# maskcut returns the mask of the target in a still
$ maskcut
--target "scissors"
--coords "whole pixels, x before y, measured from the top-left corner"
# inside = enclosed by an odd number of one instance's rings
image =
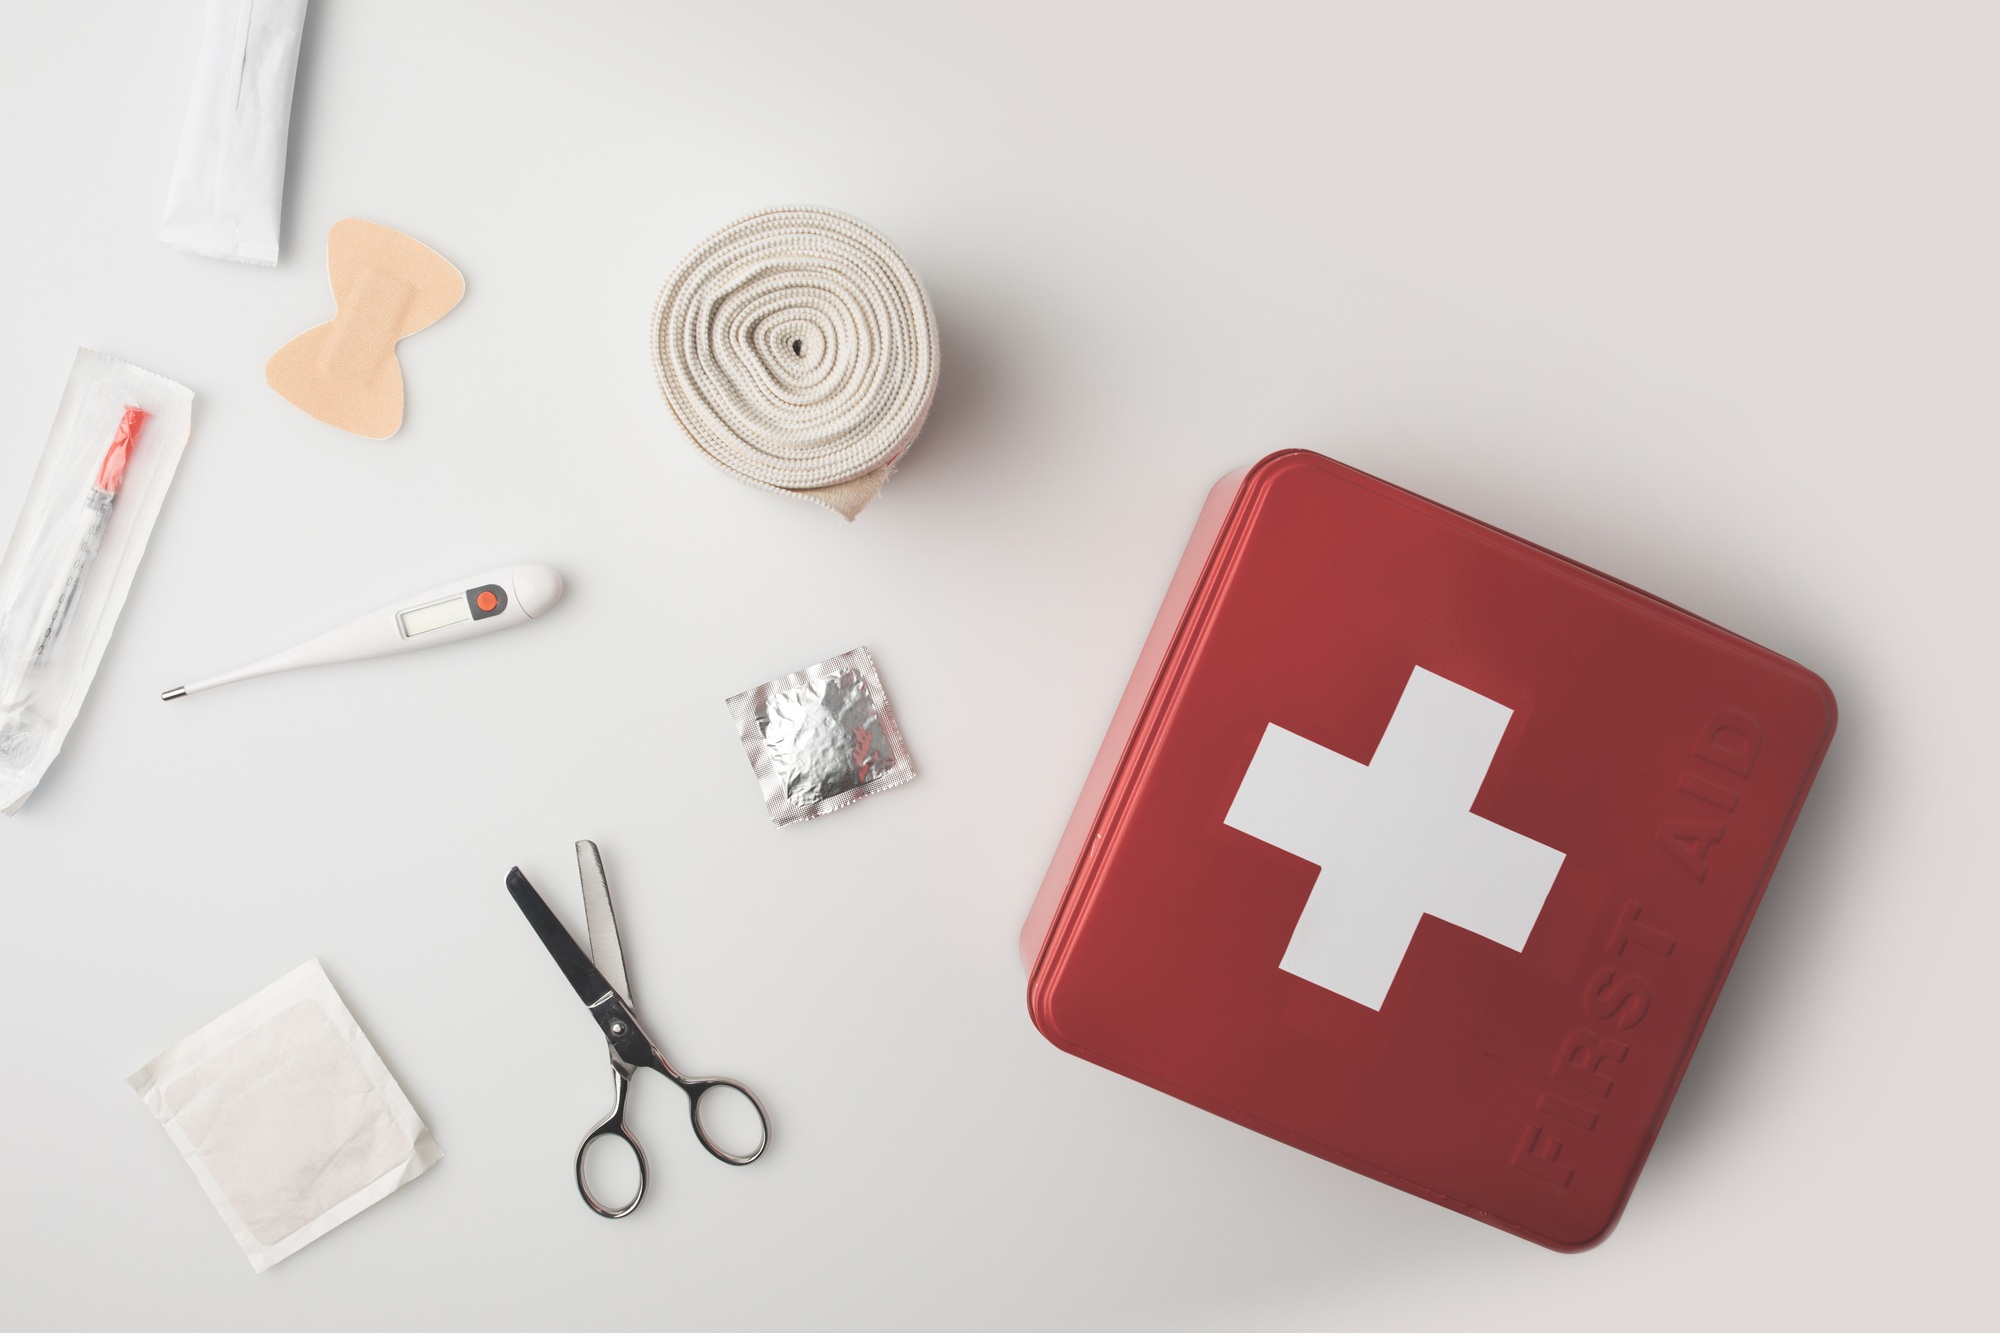
[[[576,1154],[576,1183],[585,1202],[600,1216],[621,1219],[634,1211],[645,1194],[648,1157],[624,1121],[630,1079],[639,1068],[653,1069],[673,1082],[688,1096],[691,1123],[697,1139],[710,1154],[728,1164],[742,1166],[758,1160],[769,1142],[768,1121],[761,1103],[747,1087],[729,1078],[686,1078],[671,1065],[631,1011],[630,991],[602,860],[596,845],[587,839],[576,844],[590,950],[587,956],[517,866],[507,875],[507,889],[605,1035],[615,1082],[615,1101],[611,1112],[585,1136]],[[584,1158],[593,1143],[604,1137],[617,1137],[630,1147],[640,1168],[637,1192],[622,1207],[608,1207],[592,1194],[585,1175]],[[713,1141],[702,1121],[701,1100],[718,1087],[740,1092],[756,1112],[760,1134],[754,1150],[738,1156]]]

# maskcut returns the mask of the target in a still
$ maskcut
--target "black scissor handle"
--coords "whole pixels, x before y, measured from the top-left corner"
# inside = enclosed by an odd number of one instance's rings
[[[694,1132],[702,1146],[714,1157],[728,1164],[740,1166],[752,1163],[762,1155],[769,1143],[769,1120],[759,1099],[743,1084],[729,1078],[683,1078],[676,1076],[675,1080],[688,1095],[690,1118]],[[701,1120],[701,1103],[705,1095],[719,1087],[731,1089],[743,1095],[756,1114],[760,1132],[757,1144],[747,1155],[739,1155],[726,1150],[711,1139]]]
[[[614,1067],[615,1102],[611,1113],[587,1134],[580,1145],[575,1160],[575,1173],[578,1189],[585,1203],[600,1216],[615,1219],[630,1215],[644,1198],[647,1182],[647,1156],[642,1146],[626,1127],[624,1121],[629,1075]],[[585,1159],[593,1143],[608,1136],[618,1138],[631,1148],[638,1167],[638,1185],[631,1199],[618,1207],[608,1207],[594,1196],[587,1181]]]

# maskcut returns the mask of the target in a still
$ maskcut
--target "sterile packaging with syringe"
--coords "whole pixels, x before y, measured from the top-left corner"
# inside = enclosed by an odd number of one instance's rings
[[[0,812],[12,814],[40,782],[76,717],[111,635],[189,434],[192,394],[187,388],[122,361],[83,349],[77,356],[45,448],[0,563]]]

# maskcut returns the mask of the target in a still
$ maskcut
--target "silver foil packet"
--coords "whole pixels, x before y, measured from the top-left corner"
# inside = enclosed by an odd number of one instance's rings
[[[726,702],[764,796],[773,824],[780,826],[809,819],[915,778],[914,768],[871,655],[862,646],[815,665],[764,683],[731,698]]]

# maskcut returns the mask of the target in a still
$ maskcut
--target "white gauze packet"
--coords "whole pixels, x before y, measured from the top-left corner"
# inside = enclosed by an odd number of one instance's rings
[[[151,1061],[127,1080],[160,1120],[257,1272],[262,1272],[414,1179],[441,1159],[442,1152],[314,959],[307,962]]]
[[[307,0],[208,0],[195,78],[160,233],[162,244],[197,254],[266,266],[275,265],[279,257],[280,219],[294,83]]]
[[[34,477],[0,563],[0,813],[14,814],[34,790],[61,748],[101,662],[189,436],[193,396],[188,388],[136,366],[86,349],[79,351]],[[134,434],[124,431],[129,412],[139,412]]]

